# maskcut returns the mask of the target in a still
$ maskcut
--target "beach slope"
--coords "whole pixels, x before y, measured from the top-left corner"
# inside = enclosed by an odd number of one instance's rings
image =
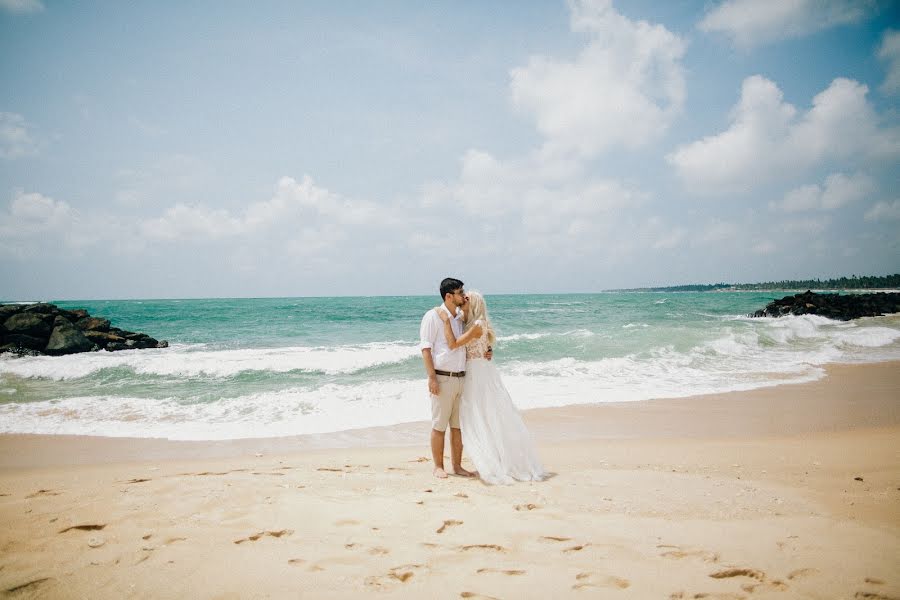
[[[463,478],[433,479],[427,457],[427,424],[422,424],[421,446],[297,449],[297,442],[249,441],[234,445],[0,435],[0,594],[16,598],[343,598],[363,596],[394,598],[899,598],[900,586],[900,363],[830,366],[827,378],[815,382],[705,397],[529,411],[525,415],[551,477],[547,482],[494,487]]]

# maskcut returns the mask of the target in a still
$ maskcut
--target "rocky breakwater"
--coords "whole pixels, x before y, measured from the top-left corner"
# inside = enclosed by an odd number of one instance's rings
[[[785,297],[767,304],[765,308],[752,313],[750,317],[778,317],[788,315],[798,315],[813,314],[837,320],[849,320],[862,317],[871,317],[900,312],[900,292],[887,292],[856,294],[819,294],[808,290],[803,293]]]
[[[20,355],[61,355],[101,350],[113,351],[150,348],[168,348],[167,341],[159,341],[146,334],[127,331],[111,326],[109,320],[90,316],[84,309],[72,310],[62,309],[52,304],[39,303],[35,304],[0,304],[0,353],[9,352]]]

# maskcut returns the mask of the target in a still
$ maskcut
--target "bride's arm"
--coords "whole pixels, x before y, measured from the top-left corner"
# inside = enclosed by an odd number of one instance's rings
[[[482,334],[482,330],[481,326],[476,324],[472,328],[465,332],[458,338],[455,337],[450,321],[449,315],[442,310],[438,310],[438,314],[443,322],[444,326],[444,334],[449,347],[452,350],[457,348],[463,346],[470,341],[477,338]]]

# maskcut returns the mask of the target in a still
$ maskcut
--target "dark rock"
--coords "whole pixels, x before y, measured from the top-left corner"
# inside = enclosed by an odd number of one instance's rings
[[[60,313],[59,308],[52,304],[42,303],[36,303],[38,304],[27,305],[22,312],[57,316]]]
[[[118,342],[124,343],[125,339],[117,335],[106,332],[94,330],[88,330],[83,332],[84,336],[93,343],[96,344],[102,348],[106,348],[109,343]]]
[[[52,318],[48,315],[24,312],[13,315],[5,320],[4,327],[7,332],[31,335],[37,337],[42,337],[46,339],[50,334],[52,330]]]
[[[8,304],[10,305],[0,305],[0,321],[4,321],[11,316],[21,311],[22,305]]]
[[[44,352],[53,355],[61,355],[89,351],[93,349],[95,345],[78,329],[69,321],[61,316],[57,316],[54,322],[54,327]]]
[[[765,308],[752,313],[750,317],[778,317],[790,314],[794,315],[815,314],[837,320],[849,320],[862,317],[878,316],[900,312],[900,292],[885,292],[861,294],[817,294],[808,290],[804,293],[786,297],[769,303]]]
[[[36,337],[30,335],[13,333],[7,333],[0,338],[0,344],[7,346],[11,346],[18,349],[43,350],[46,345],[46,338]],[[13,352],[18,350],[9,350]]]
[[[110,321],[106,319],[91,317],[85,317],[77,321],[76,325],[81,331],[91,330],[103,332],[108,332],[110,328]]]
[[[112,350],[155,348],[167,348],[168,342],[160,342],[144,333],[132,332],[113,327],[107,319],[91,317],[87,311],[82,309],[68,310],[59,308],[52,304],[36,303],[32,304],[0,304],[0,353],[6,352],[35,355],[45,354],[58,355],[102,349]]]

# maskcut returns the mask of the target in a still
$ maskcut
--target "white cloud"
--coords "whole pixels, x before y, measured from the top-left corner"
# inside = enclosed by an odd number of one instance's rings
[[[831,27],[860,22],[874,7],[874,0],[726,0],[710,10],[698,25],[702,31],[723,33],[731,37],[737,46],[749,47],[773,41],[804,36]]]
[[[462,158],[459,179],[454,183],[436,183],[425,186],[420,206],[431,211],[456,211],[464,213],[482,224],[501,219],[511,222],[525,234],[539,236],[545,240],[556,239],[560,236],[589,237],[606,228],[611,215],[626,208],[635,208],[646,200],[646,194],[614,180],[591,178],[580,175],[559,176],[559,172],[552,164],[548,167],[547,158],[541,155],[518,160],[502,161],[483,151],[471,150]]]
[[[23,14],[39,12],[43,11],[45,8],[41,0],[0,0],[0,8],[10,13]]]
[[[810,217],[785,221],[779,224],[779,229],[783,232],[792,235],[800,234],[808,236],[822,234],[831,222],[830,216],[820,216],[818,217]]]
[[[900,220],[900,200],[896,200],[892,202],[883,201],[876,204],[866,212],[864,217],[866,221],[893,221]]]
[[[740,227],[734,223],[717,219],[712,219],[698,232],[697,241],[706,244],[711,244],[736,239],[741,231]]]
[[[36,155],[38,151],[37,143],[30,131],[30,126],[22,115],[0,111],[0,158],[12,159],[16,158]]]
[[[900,31],[892,30],[886,30],[883,36],[881,45],[878,51],[878,57],[886,63],[887,75],[881,87],[882,91],[889,94],[895,94],[900,93]]]
[[[244,223],[240,220],[231,216],[228,211],[200,206],[189,206],[178,204],[166,210],[163,216],[147,220],[141,223],[140,230],[145,237],[151,240],[187,240],[202,241],[240,234],[246,230]]]
[[[7,210],[0,212],[0,248],[18,258],[44,252],[49,248],[58,249],[78,250],[110,237],[109,231],[116,231],[117,228],[99,219],[85,221],[66,201],[59,201],[39,193],[19,191],[15,192]]]
[[[671,249],[681,245],[687,235],[687,230],[681,227],[666,224],[663,220],[658,217],[651,217],[643,227],[640,235],[647,240],[653,249],[662,250]]]
[[[388,213],[381,212],[373,202],[349,200],[316,185],[308,175],[299,182],[290,177],[283,177],[278,181],[273,197],[269,200],[252,203],[241,213],[236,214],[224,209],[215,209],[201,204],[189,205],[180,203],[167,209],[162,216],[141,222],[139,228],[142,235],[151,240],[172,241],[176,240],[211,241],[229,237],[244,236],[276,230],[304,231],[325,230],[332,226],[359,227],[388,223],[393,217]],[[305,244],[305,247],[321,247],[323,236],[304,233],[304,239],[315,239],[315,243]],[[338,236],[325,236],[334,241],[338,240]]]
[[[744,79],[740,101],[732,111],[730,127],[721,133],[679,147],[665,158],[675,167],[683,180],[698,192],[719,192],[744,190],[791,175],[815,165],[831,160],[895,158],[900,155],[900,132],[895,129],[879,129],[878,116],[865,98],[869,88],[857,82],[841,78],[835,79],[828,88],[814,97],[812,109],[801,115],[794,106],[784,102],[782,91],[771,81],[759,75]]]
[[[795,212],[813,210],[833,210],[861,200],[876,189],[875,181],[869,176],[863,173],[859,173],[849,176],[842,173],[835,173],[827,177],[823,187],[815,184],[801,186],[786,193],[782,202],[770,204],[770,209],[788,212]]]
[[[572,30],[589,33],[591,40],[574,61],[568,61],[539,56],[532,57],[525,66],[511,70],[511,91],[514,104],[521,110],[534,115],[538,129],[546,138],[544,153],[549,156],[570,155],[589,158],[613,147],[638,148],[661,136],[682,108],[685,95],[685,84],[681,62],[686,45],[682,39],[660,25],[631,21],[614,10],[610,0],[575,0],[570,3]]]

